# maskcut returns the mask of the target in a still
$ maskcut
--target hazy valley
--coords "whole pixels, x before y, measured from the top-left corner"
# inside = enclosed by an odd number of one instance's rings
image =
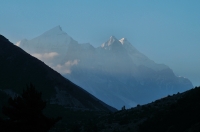
[[[129,108],[136,106],[138,104],[143,104],[148,103],[156,99],[164,97],[168,95],[187,90],[193,87],[192,83],[187,78],[181,77],[177,77],[171,68],[164,64],[157,64],[139,51],[125,38],[119,40],[113,36],[99,47],[95,48],[90,43],[80,44],[61,29],[62,27],[58,26],[42,34],[37,37],[30,40],[24,39],[15,44],[33,56],[39,59],[52,68],[77,85],[81,87],[99,99],[112,106],[120,110],[122,106]]]
[[[104,131],[108,132],[113,131],[118,132],[122,131],[145,132],[152,131],[156,132],[165,131],[171,132],[178,131],[186,131],[194,132],[200,130],[199,123],[199,93],[199,87],[195,87],[195,88],[182,93],[177,91],[185,91],[188,87],[192,87],[191,83],[188,79],[177,77],[174,75],[171,69],[164,65],[159,65],[150,60],[135,49],[128,48],[129,52],[134,53],[133,51],[147,59],[146,61],[138,59],[136,64],[130,64],[134,69],[129,75],[128,73],[131,67],[127,66],[127,61],[132,61],[127,54],[127,50],[123,49],[123,40],[119,41],[112,36],[109,41],[103,44],[101,48],[96,49],[90,45],[87,44],[87,48],[84,47],[86,51],[83,54],[83,45],[78,44],[74,41],[77,44],[68,47],[73,50],[67,50],[72,52],[74,56],[69,56],[70,60],[67,60],[67,64],[72,62],[71,58],[79,60],[63,71],[70,70],[69,74],[62,74],[68,78],[80,79],[82,83],[87,82],[89,83],[85,86],[93,84],[97,89],[93,94],[98,92],[100,98],[106,97],[105,94],[101,95],[102,93],[106,93],[109,98],[104,99],[106,103],[109,103],[108,99],[120,102],[119,103],[119,108],[122,105],[121,109],[117,111],[116,109],[106,104],[65,78],[42,62],[11,43],[2,34],[0,37],[0,52],[1,76],[0,91],[1,103],[0,101],[1,110],[7,103],[9,97],[19,97],[27,84],[32,83],[35,85],[37,90],[42,92],[43,98],[47,103],[46,109],[43,111],[45,116],[54,117],[59,116],[63,118],[52,127],[50,131],[70,131],[74,132],[81,131]],[[104,59],[108,64],[104,67],[101,63],[102,68],[96,69],[98,64],[93,60],[84,60],[89,48],[93,48],[93,55],[91,59],[98,57],[98,55],[104,53],[102,64]],[[148,98],[149,103],[142,105],[137,104],[137,106],[129,109],[125,107],[127,99],[134,99],[142,102],[140,99],[144,96]],[[1,113],[0,116],[0,130],[5,131],[9,129],[4,126],[8,126],[11,129],[16,127],[12,127],[11,120]],[[135,80],[134,71],[141,75],[140,79],[144,79],[144,74],[146,81],[143,80],[143,88],[136,78]],[[94,70],[99,70],[99,72],[95,72],[90,69],[84,69],[87,61],[93,66]],[[117,67],[118,62],[117,60],[111,63],[110,60],[115,58],[116,56],[125,62]],[[160,77],[164,84],[155,85],[156,84],[155,79],[154,77]],[[119,89],[119,86],[132,86],[133,89]],[[160,92],[159,96],[155,96],[153,92],[156,94]],[[25,127],[21,122],[22,128],[28,128],[30,127]],[[124,104],[119,101],[119,99],[123,100]],[[141,62],[144,66],[138,66]],[[155,97],[157,100],[151,102]],[[164,87],[159,89],[159,85]],[[166,97],[165,94],[171,94]],[[145,104],[147,101],[147,100],[143,100]],[[135,56],[131,56],[136,60]],[[150,66],[154,66],[152,70]],[[144,87],[148,85],[152,87]],[[105,86],[109,86],[105,90]],[[134,85],[138,86],[135,89]],[[124,98],[119,98],[120,95]],[[177,93],[172,95],[175,91]]]

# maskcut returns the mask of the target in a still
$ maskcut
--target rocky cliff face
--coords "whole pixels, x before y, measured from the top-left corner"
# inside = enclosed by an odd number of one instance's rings
[[[115,110],[96,98],[81,88],[65,78],[45,64],[43,62],[28,54],[20,48],[11,43],[4,37],[0,35],[0,88],[0,92],[12,96],[21,93],[25,86],[30,83],[34,84],[38,91],[41,91],[45,100],[46,100],[51,104],[56,104],[64,106],[64,107],[73,109],[90,110],[109,111],[109,109]]]
[[[123,106],[132,107],[138,104],[143,104],[173,93],[181,92],[193,87],[191,82],[186,78],[175,76],[172,70],[167,66],[163,64],[157,64],[146,56],[137,50],[127,39],[123,38],[119,40],[112,36],[110,38],[107,42],[103,43],[100,47],[96,48],[89,44],[80,44],[74,40],[61,30],[62,29],[58,26],[31,40],[20,41],[17,45],[32,55],[43,61],[48,65],[76,84],[82,87],[87,91],[110,105],[119,109]]]

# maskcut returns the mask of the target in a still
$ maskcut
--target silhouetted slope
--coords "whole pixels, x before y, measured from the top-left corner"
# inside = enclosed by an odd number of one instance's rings
[[[98,131],[108,132],[112,131],[121,132],[128,132],[126,131],[135,132],[200,132],[200,87],[196,87],[196,88],[186,91],[182,93],[178,93],[173,95],[168,95],[167,97],[159,99],[151,103],[144,105],[138,105],[137,107],[125,110],[126,109],[109,114],[101,116],[92,121],[93,125]],[[84,127],[88,127],[89,130],[93,130],[94,127],[89,127],[87,126],[92,122],[88,122]]]
[[[33,57],[18,47],[9,42],[4,36],[0,35],[0,90],[10,95],[10,96],[14,96],[14,95],[22,92],[23,88],[25,88],[26,84],[33,83],[37,89],[43,93],[43,98],[52,104],[57,104],[66,107],[74,109],[79,109],[88,110],[86,109],[95,110],[101,110],[108,111],[108,107],[107,105],[102,102],[84,90],[63,77],[58,73],[49,67],[39,60]],[[109,109],[116,110],[113,108],[109,108]]]
[[[199,132],[200,130],[200,87],[196,88],[189,91],[181,98],[174,104],[169,107],[169,109],[167,109],[158,113],[153,117],[144,122],[140,127],[141,131],[142,132],[167,132]]]

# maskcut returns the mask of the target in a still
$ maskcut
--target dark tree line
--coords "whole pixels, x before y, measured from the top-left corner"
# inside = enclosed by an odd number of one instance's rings
[[[140,126],[140,132],[200,132],[200,87],[194,87],[196,88],[191,90],[185,95],[176,102],[178,103],[173,104],[167,109],[164,111],[159,112],[153,117],[147,120],[142,124]]]
[[[51,127],[62,118],[58,117],[59,118],[51,118],[47,117],[43,114],[43,110],[46,106],[46,101],[42,101],[42,93],[37,91],[36,90],[35,88],[31,83],[30,86],[27,86],[27,89],[22,91],[24,92],[21,95],[14,98],[9,98],[8,103],[9,105],[3,107],[2,110],[3,114],[7,116],[9,118],[2,120],[4,119],[0,119],[0,131],[3,132],[9,132],[13,131],[18,132],[31,132],[29,131],[37,132],[35,131],[44,132],[50,130]]]

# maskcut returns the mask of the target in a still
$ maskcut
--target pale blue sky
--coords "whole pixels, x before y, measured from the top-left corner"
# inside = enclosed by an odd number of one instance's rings
[[[12,42],[15,43],[23,38],[31,39],[56,26],[60,25],[64,31],[68,33],[74,39],[81,43],[89,42],[96,47],[101,45],[105,41],[112,35],[113,35],[119,39],[125,37],[140,51],[156,62],[165,64],[172,68],[176,75],[184,76],[190,79],[195,86],[200,84],[200,0],[85,0],[38,0],[1,0],[0,9],[0,33],[6,37]]]

